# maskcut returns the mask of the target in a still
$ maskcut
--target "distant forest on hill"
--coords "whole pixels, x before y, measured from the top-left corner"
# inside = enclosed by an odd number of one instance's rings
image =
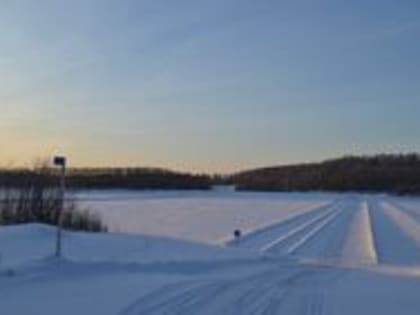
[[[350,156],[318,163],[311,163],[296,165],[262,168],[238,173],[230,176],[230,182],[236,185],[238,190],[267,191],[334,191],[385,192],[403,194],[420,194],[420,156],[416,154],[401,154],[395,155],[385,154],[372,156]]]
[[[240,172],[230,175],[214,175],[183,173],[159,168],[73,168],[68,170],[66,182],[68,187],[75,189],[152,189],[209,190],[215,185],[235,185],[237,190],[246,191],[339,191],[384,192],[404,194],[420,194],[420,154],[396,154],[394,155],[357,156],[350,156],[318,163],[310,163],[294,165],[262,168]],[[0,187],[26,187],[29,181],[40,180],[46,185],[55,186],[58,182],[57,169],[41,167],[30,169],[0,169]]]
[[[75,168],[67,170],[66,183],[67,187],[75,189],[111,189],[115,188],[128,189],[192,189],[207,190],[212,188],[213,184],[213,180],[211,176],[176,172],[168,170],[155,168]],[[57,185],[58,181],[58,175],[52,167],[47,173],[44,166],[43,168],[25,169],[0,170],[0,187],[19,187],[26,186],[28,181],[33,179],[42,177],[42,181],[51,186]]]

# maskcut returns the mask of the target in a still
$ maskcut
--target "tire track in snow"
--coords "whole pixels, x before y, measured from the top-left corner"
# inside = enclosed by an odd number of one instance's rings
[[[298,226],[308,224],[308,221],[313,222],[328,214],[332,209],[337,207],[338,203],[337,200],[325,206],[312,210],[303,214],[299,214],[276,224],[266,227],[262,229],[243,236],[239,243],[232,241],[226,245],[246,248],[256,250],[261,250],[268,249],[269,245],[270,244],[274,245],[275,240],[280,241],[283,236],[293,230]]]
[[[119,315],[153,315],[158,314],[162,315],[191,314],[210,315],[214,314],[227,315],[309,314],[316,315],[324,314],[324,299],[320,287],[324,288],[342,272],[333,269],[308,266],[290,266],[286,268],[278,268],[238,280],[220,280],[208,282],[184,284],[176,286],[171,285],[139,299],[126,309],[122,311]]]
[[[298,274],[296,273],[277,273],[273,271],[258,273],[258,274],[238,280],[221,280],[173,285],[168,286],[152,294],[140,299],[127,309],[121,313],[125,315],[144,314],[217,314],[223,310],[223,314],[228,314],[233,313],[231,306],[242,312],[237,314],[253,314],[247,312],[264,308],[265,301],[260,301],[260,297],[272,297],[271,289],[276,288],[273,282],[290,280]],[[278,291],[274,295],[281,296],[282,292]],[[262,296],[261,292],[266,292]],[[275,273],[276,277],[272,277]]]
[[[309,216],[323,209],[334,202],[330,200],[328,201],[315,201],[310,203],[306,202],[290,204],[287,208],[288,215],[278,219],[248,228],[241,229],[242,233],[242,243],[246,240],[257,239],[257,236],[262,236],[268,233],[274,228],[284,224],[298,219],[301,217]],[[233,235],[229,235],[219,240],[216,244],[221,244],[227,246],[237,246],[238,244],[237,239]],[[283,211],[283,209],[279,207],[278,211]]]
[[[284,234],[274,240],[261,248],[261,251],[269,251],[278,247],[284,242],[307,229],[311,227],[324,219],[329,217],[330,215],[336,211],[335,207],[331,209],[322,213],[314,218],[308,221],[306,221],[300,224],[296,227],[291,229]]]
[[[341,248],[345,235],[344,231],[348,221],[348,217],[352,214],[347,207],[353,204],[352,198],[335,206],[332,210],[323,217],[310,224],[305,224],[303,229],[297,227],[297,232],[285,239],[280,243],[270,249],[270,252],[303,257],[304,258],[310,258],[321,259],[332,258],[336,259],[341,252]]]
[[[311,231],[306,234],[290,247],[288,248],[287,252],[288,254],[292,254],[294,253],[321,232],[338,217],[339,213],[340,215],[342,211],[341,209],[337,211],[336,211],[331,214],[324,220],[314,227]]]
[[[298,226],[299,232],[284,240],[277,247],[277,252],[288,255],[292,255],[315,260],[320,262],[324,262],[330,265],[368,265],[377,264],[377,257],[374,234],[371,219],[369,206],[366,200],[359,198],[349,198],[341,203],[336,209],[314,224],[310,224],[300,231]],[[271,251],[276,252],[273,248]]]

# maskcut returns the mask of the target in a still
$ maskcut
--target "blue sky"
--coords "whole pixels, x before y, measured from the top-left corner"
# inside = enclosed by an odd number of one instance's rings
[[[0,133],[0,163],[19,165],[59,152],[67,154],[72,164],[81,166],[130,165],[160,166],[184,170],[222,172],[257,166],[317,160],[353,153],[420,151],[420,57],[420,2],[413,0],[328,0],[258,1],[242,0],[140,1],[74,0],[10,1],[0,0]]]

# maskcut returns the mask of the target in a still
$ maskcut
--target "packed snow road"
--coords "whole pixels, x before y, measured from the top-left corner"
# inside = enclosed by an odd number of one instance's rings
[[[259,251],[268,260],[279,258],[278,265],[269,270],[238,279],[209,279],[168,286],[149,295],[144,296],[123,311],[121,315],[148,314],[396,314],[419,314],[420,308],[417,291],[420,287],[420,228],[418,221],[392,201],[381,198],[359,196],[342,198],[324,206],[246,235],[242,239],[228,241],[228,246]],[[283,263],[280,258],[292,257],[301,262],[289,264]],[[394,291],[398,288],[404,291]]]
[[[312,258],[337,263],[350,263],[354,264],[363,263],[377,263],[369,206],[367,201],[349,197],[335,201],[327,205],[312,211],[292,218],[245,236],[243,239],[230,241],[228,245],[233,246],[249,248],[273,255],[287,255],[305,258]]]
[[[240,238],[227,240],[223,246],[212,246],[166,238],[147,236],[116,234],[93,235],[84,233],[65,233],[64,259],[58,260],[47,258],[53,245],[54,229],[37,225],[0,228],[0,249],[3,261],[0,271],[0,309],[7,314],[111,314],[126,315],[181,314],[222,314],[232,315],[253,314],[320,315],[389,314],[420,315],[420,200],[355,194],[321,198],[296,206],[287,216],[274,216],[272,222],[251,230]]]
[[[404,265],[420,265],[420,224],[414,215],[400,207],[391,199],[363,196],[344,198],[334,201],[327,205],[311,211],[291,218],[244,236],[242,239],[229,241],[227,245],[242,248],[247,248],[260,251],[269,255],[288,256],[303,258],[311,258],[321,262],[338,265],[370,265],[381,264]]]

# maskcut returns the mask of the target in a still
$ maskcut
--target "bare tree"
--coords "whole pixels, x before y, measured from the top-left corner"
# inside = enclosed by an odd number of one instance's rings
[[[19,179],[19,184],[12,182],[8,182],[7,177],[1,184],[2,196],[0,200],[0,224],[6,225],[11,224],[38,222],[53,225],[57,223],[62,201],[64,203],[62,225],[66,229],[93,231],[106,231],[106,227],[102,223],[99,217],[86,210],[81,210],[78,205],[75,199],[68,196],[62,196],[58,186],[58,177],[56,171],[43,162],[38,164],[32,169],[22,170]]]

